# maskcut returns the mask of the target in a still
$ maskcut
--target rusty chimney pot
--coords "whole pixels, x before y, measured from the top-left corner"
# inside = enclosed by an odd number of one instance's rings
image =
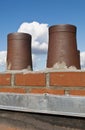
[[[26,33],[22,33],[16,32],[17,33],[12,33],[8,34],[7,39],[7,69],[10,70],[19,70],[26,69],[30,70],[31,69],[32,71],[32,63],[31,48],[31,35]]]
[[[80,60],[79,56],[80,58],[79,50],[77,50],[76,32],[77,29],[76,26],[67,24],[62,24],[64,25],[56,25],[49,27],[49,41],[48,52],[47,63],[47,67],[49,68],[53,67],[56,63],[60,63],[65,62],[65,63],[67,67],[74,66],[78,69],[80,69]]]

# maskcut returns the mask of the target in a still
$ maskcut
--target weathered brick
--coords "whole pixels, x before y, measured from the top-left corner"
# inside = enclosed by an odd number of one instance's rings
[[[50,85],[53,86],[62,86],[73,87],[71,86],[76,87],[74,86],[79,87],[77,86],[85,87],[85,72],[53,72],[51,73],[50,74]]]
[[[30,93],[39,94],[47,93],[50,94],[60,95],[64,95],[64,90],[59,90],[47,89],[46,88],[40,89],[34,88],[30,90]]]
[[[70,90],[69,94],[71,95],[75,95],[78,96],[76,95],[81,96],[85,96],[85,90]]]
[[[7,85],[5,86],[11,85],[11,74],[0,74],[0,86],[2,86]]]
[[[45,75],[44,73],[31,73],[29,74],[16,74],[15,77],[15,85],[24,86],[45,86],[46,82]]]
[[[6,92],[15,93],[25,93],[25,89],[21,88],[0,88],[0,92],[5,92],[8,93]]]

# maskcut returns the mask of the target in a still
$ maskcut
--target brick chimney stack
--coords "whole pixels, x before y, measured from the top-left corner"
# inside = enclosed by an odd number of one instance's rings
[[[49,43],[48,52],[47,63],[47,67],[49,68],[53,67],[56,63],[60,63],[64,62],[65,63],[67,67],[73,66],[77,68],[78,69],[80,69],[80,52],[81,51],[77,50],[76,32],[76,28],[77,30],[76,26],[67,24],[63,25],[56,25],[49,27]]]

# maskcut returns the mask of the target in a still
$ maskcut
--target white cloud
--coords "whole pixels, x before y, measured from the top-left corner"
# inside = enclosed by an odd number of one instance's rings
[[[6,56],[7,52],[5,51],[0,51],[0,71],[2,71],[6,70]]]
[[[36,70],[42,70],[46,68],[46,59],[47,55],[45,54],[41,55],[43,54],[36,55],[34,54],[32,55],[33,63],[33,69]]]
[[[85,52],[81,52],[80,55],[81,68],[85,69]]]
[[[32,52],[33,62],[33,66],[34,70],[37,70],[45,68],[46,60],[48,45],[48,24],[43,23],[39,23],[34,21],[34,22],[29,23],[27,22],[22,23],[19,28],[18,31],[18,32],[22,32],[31,34],[32,36]]]
[[[45,54],[47,52],[48,46],[48,24],[39,23],[34,21],[34,22],[29,23],[25,22],[21,24],[18,30],[18,32],[22,32],[31,34],[32,36],[32,52],[36,54],[41,54],[39,53]]]

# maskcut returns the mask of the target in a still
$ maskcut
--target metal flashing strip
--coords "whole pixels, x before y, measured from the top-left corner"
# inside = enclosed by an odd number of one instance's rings
[[[0,93],[0,109],[9,110],[19,111],[28,112],[43,113],[48,114],[61,115],[74,116],[81,117],[85,117],[85,97],[77,96],[59,96],[48,94],[16,94],[10,93],[12,94],[8,93]]]

